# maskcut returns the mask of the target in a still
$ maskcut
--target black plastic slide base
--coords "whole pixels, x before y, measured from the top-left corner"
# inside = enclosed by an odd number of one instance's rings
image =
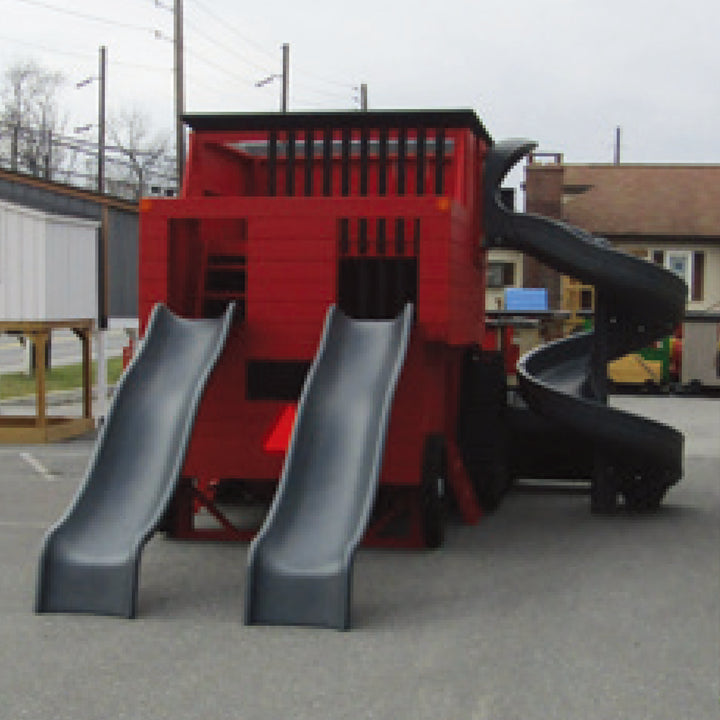
[[[345,630],[351,625],[351,587],[353,555],[367,527],[376,492],[393,396],[404,361],[412,323],[413,309],[409,304],[395,320],[353,320],[333,306],[328,312],[323,336],[303,390],[280,484],[266,521],[249,549],[245,622],[249,624],[307,625]]]
[[[97,442],[82,486],[66,514],[46,535],[40,557],[35,608],[37,612],[80,613],[134,617],[137,611],[139,561],[142,548],[157,528],[171,499],[184,458],[195,417],[206,382],[224,346],[234,309],[232,304],[222,318],[210,320],[188,320],[177,317],[162,305],[156,305],[137,356],[121,379]]]

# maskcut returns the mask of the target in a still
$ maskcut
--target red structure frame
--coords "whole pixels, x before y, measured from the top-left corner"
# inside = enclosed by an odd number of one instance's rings
[[[481,511],[457,449],[456,430],[463,353],[484,340],[485,254],[482,248],[482,163],[491,140],[473,112],[463,111],[417,111],[188,116],[191,131],[187,167],[181,196],[176,199],[144,199],[141,208],[140,263],[140,316],[143,329],[155,302],[164,302],[175,312],[188,317],[214,316],[231,300],[237,303],[236,322],[201,404],[167,529],[177,537],[248,538],[254,530],[237,528],[215,503],[224,485],[270,497],[282,469],[284,444],[277,439],[289,430],[288,409],[299,394],[305,372],[314,355],[328,306],[336,302],[351,317],[392,318],[408,300],[415,304],[415,327],[391,415],[375,521],[365,539],[376,544],[423,545],[423,447],[430,436],[444,437],[446,479],[465,522],[477,522]],[[219,528],[196,528],[195,511],[203,505],[218,519]],[[404,514],[404,532],[387,530]]]

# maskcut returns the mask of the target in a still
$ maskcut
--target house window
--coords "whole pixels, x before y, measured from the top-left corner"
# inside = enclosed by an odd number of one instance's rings
[[[667,250],[650,250],[650,257],[652,262],[662,266],[679,276],[688,285],[689,297],[692,301],[700,301],[704,300],[705,253],[701,251]]]
[[[704,300],[704,288],[705,266],[705,253],[701,251],[697,251],[693,253],[693,270],[691,288],[691,300],[696,301],[700,301]]]
[[[580,310],[593,310],[593,288],[582,288],[580,291]]]
[[[487,288],[501,288],[515,285],[515,267],[514,263],[492,261],[488,263],[487,274]]]
[[[683,280],[689,287],[691,283],[692,263],[692,257],[691,253],[683,251],[667,251],[665,254],[665,267]]]

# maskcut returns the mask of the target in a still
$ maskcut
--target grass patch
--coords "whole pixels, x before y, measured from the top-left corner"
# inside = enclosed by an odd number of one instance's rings
[[[46,373],[46,384],[47,392],[69,390],[80,388],[82,384],[82,363],[53,368]],[[36,394],[35,376],[30,376],[23,372],[5,373],[0,376],[0,399],[5,399]],[[107,360],[108,378],[108,384],[115,384],[122,373],[122,357],[112,357]],[[93,385],[96,381],[97,371],[97,363],[93,360],[92,367]]]

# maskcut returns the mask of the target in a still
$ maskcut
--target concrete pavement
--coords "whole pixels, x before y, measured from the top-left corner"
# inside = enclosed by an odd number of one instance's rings
[[[354,629],[348,633],[287,627],[243,626],[246,544],[181,543],[158,537],[149,542],[142,563],[139,616],[135,621],[83,616],[35,616],[32,611],[37,554],[45,528],[63,513],[81,478],[93,443],[88,438],[50,446],[0,448],[0,718],[66,719],[145,718],[258,720],[268,718],[348,719],[601,720],[717,720],[720,704],[720,399],[624,397],[613,401],[630,409],[672,422],[687,433],[685,479],[671,491],[661,512],[650,516],[592,517],[584,495],[513,493],[496,513],[475,527],[451,526],[444,549],[435,552],[359,551],[354,582]]]

